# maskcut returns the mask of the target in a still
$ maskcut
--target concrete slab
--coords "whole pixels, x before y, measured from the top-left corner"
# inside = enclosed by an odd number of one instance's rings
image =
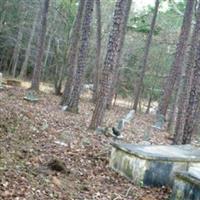
[[[190,167],[188,171],[188,173],[190,176],[200,180],[200,168],[194,167]]]
[[[137,156],[143,158],[153,160],[160,160],[179,161],[193,161],[200,162],[200,149],[198,149],[190,145],[141,145],[125,144],[121,144],[113,143],[112,145],[116,148],[118,148],[126,152]]]
[[[35,102],[39,101],[39,99],[36,93],[37,92],[32,91],[28,91],[25,97],[24,96],[24,100],[30,101],[31,102]]]
[[[122,175],[126,177],[135,183],[139,185],[158,186],[164,186],[162,185],[172,186],[174,178],[174,173],[179,170],[183,170],[187,171],[188,167],[194,167],[200,164],[200,150],[190,145],[179,145],[175,146],[167,145],[141,145],[123,144],[113,143],[112,146],[113,146],[111,154],[110,163],[110,167]]]
[[[173,200],[200,200],[200,172],[199,168],[191,167],[188,172],[177,172],[175,178],[172,194],[170,199]]]

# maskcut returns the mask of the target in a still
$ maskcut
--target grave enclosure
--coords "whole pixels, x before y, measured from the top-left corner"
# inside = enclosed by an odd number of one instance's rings
[[[200,169],[196,167],[191,167],[188,172],[177,172],[176,175],[174,183],[173,190],[171,198],[171,200],[199,200],[200,198]]]
[[[173,185],[175,174],[178,171],[188,171],[188,169],[192,167],[196,167],[200,166],[200,150],[195,148],[190,145],[176,145],[172,146],[156,145],[141,145],[123,144],[113,143],[110,161],[110,167],[117,172],[126,177],[133,182],[138,185],[143,185],[157,187],[164,186],[168,186],[172,187]]]

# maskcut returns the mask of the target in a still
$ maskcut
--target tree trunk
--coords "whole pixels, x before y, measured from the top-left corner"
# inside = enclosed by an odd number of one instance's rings
[[[5,19],[6,15],[6,11],[4,9],[2,13],[1,12],[0,21],[0,34],[2,31],[3,27],[3,23]],[[4,3],[7,4],[7,3],[8,2]]]
[[[95,103],[98,97],[99,89],[100,71],[100,64],[101,48],[101,7],[100,0],[96,0],[96,21],[97,25],[96,40],[96,58],[95,65],[93,85],[93,94],[92,101]]]
[[[13,54],[12,63],[11,61],[12,67],[12,76],[15,77],[16,77],[16,72],[19,59],[21,47],[22,44],[23,32],[25,21],[25,19],[27,15],[27,11],[26,10],[23,14],[23,12],[25,9],[25,7],[23,3],[20,10],[21,11],[19,27],[18,28],[18,33],[16,43]]]
[[[45,54],[46,54],[45,57],[43,66],[44,66],[42,74],[42,79],[43,81],[47,80],[47,78],[48,74],[47,76],[48,68],[47,63],[49,59],[49,54],[50,52],[53,39],[53,33],[50,33],[50,35],[48,39],[47,46]]]
[[[199,34],[200,34],[200,2],[198,7],[196,19],[196,23],[194,27],[191,42],[190,49],[188,57],[187,64],[185,72],[185,76],[183,78],[183,85],[181,89],[180,87],[180,94],[178,98],[178,112],[177,116],[175,132],[173,144],[181,144],[183,139],[184,126],[185,124],[187,107],[189,102],[190,93],[192,84],[193,71],[196,52],[197,43]]]
[[[114,13],[113,22],[113,26],[109,36],[107,51],[102,74],[102,78],[100,90],[97,102],[95,109],[93,113],[92,120],[90,126],[91,129],[94,129],[101,125],[105,113],[107,102],[108,96],[110,92],[110,87],[112,83],[113,78],[113,74],[116,69],[116,63],[118,59],[122,37],[122,34],[124,27],[122,27],[127,25],[123,22],[125,22],[127,7],[127,5],[131,4],[131,0],[117,0]]]
[[[193,75],[192,84],[190,92],[189,101],[186,111],[185,122],[182,140],[182,144],[187,144],[191,142],[192,136],[194,132],[195,126],[197,119],[198,113],[200,110],[200,36],[199,38],[200,32],[200,5],[199,3],[198,12],[197,11],[198,15],[196,26],[197,28],[197,39],[195,42],[197,46],[196,47],[195,56],[195,60],[193,70]]]
[[[0,64],[0,72],[4,71],[3,70],[3,63],[5,56],[6,52],[5,48],[2,52]]]
[[[62,83],[64,75],[65,64],[66,62],[66,57],[64,56],[63,62],[61,63],[60,64],[59,59],[57,59],[59,56],[59,54],[61,51],[59,43],[59,40],[57,40],[57,43],[56,41],[54,46],[55,48],[54,62],[55,67],[54,78],[54,87],[55,95],[61,95]],[[67,47],[66,45],[66,48],[64,52],[66,52],[63,54],[66,55]]]
[[[39,19],[40,13],[41,12],[38,12],[35,17],[32,27],[32,29],[30,37],[26,51],[25,56],[24,62],[23,62],[19,77],[22,79],[23,78],[26,76],[27,70],[28,61],[30,56],[31,50],[31,46],[34,36],[36,28],[37,23]]]
[[[73,80],[75,69],[76,60],[77,56],[79,43],[80,37],[81,26],[82,22],[85,5],[86,0],[80,0],[79,3],[79,9],[78,7],[77,15],[72,28],[71,32],[69,48],[67,55],[67,59],[68,74],[66,83],[62,98],[60,104],[63,105],[67,105],[69,101],[69,99],[73,86]]]
[[[189,103],[187,109],[186,118],[183,135],[182,142],[182,144],[189,144],[191,141],[194,130],[196,123],[197,119],[197,115],[200,109],[199,110],[200,98],[200,42],[198,41],[197,53],[197,57],[195,61],[194,74],[191,91],[190,92]]]
[[[40,80],[41,73],[42,69],[42,61],[44,53],[45,38],[46,32],[47,23],[47,19],[49,4],[49,0],[44,0],[44,3],[42,12],[41,27],[40,25],[39,37],[37,51],[36,65],[35,65],[33,74],[32,81],[31,89],[38,91],[39,90]]]
[[[45,57],[43,65],[42,78],[45,81],[47,78],[47,74],[48,68],[47,64],[49,59],[49,56],[51,48],[52,42],[54,38],[54,34],[55,34],[57,29],[55,27],[54,31],[52,27],[56,22],[57,17],[57,13],[55,13],[54,16],[54,18],[51,24],[51,27],[48,28],[46,36],[46,38],[48,34],[49,36],[47,44],[47,47],[45,52],[45,56],[43,57]]]
[[[19,61],[19,57],[21,46],[23,35],[22,29],[24,28],[22,26],[23,22],[19,28],[17,39],[16,44],[14,50],[12,61],[12,76],[15,77],[16,77],[16,73],[18,61]]]
[[[171,133],[174,133],[174,126],[175,112],[176,106],[174,101],[170,106],[171,107],[170,110],[168,120],[167,127],[167,131]]]
[[[181,83],[176,82],[175,88],[173,93],[173,97],[170,105],[171,109],[170,107],[170,111],[168,115],[168,123],[167,128],[170,133],[174,134],[175,130],[176,123],[177,113],[178,98],[180,90],[179,91],[179,87],[181,87]]]
[[[116,92],[116,89],[117,83],[119,80],[120,73],[119,71],[120,65],[120,61],[123,47],[125,39],[126,31],[127,24],[130,10],[132,1],[128,1],[127,6],[126,4],[125,16],[121,27],[122,29],[121,34],[120,45],[118,53],[117,58],[115,65],[116,65],[116,71],[115,69],[114,74],[112,80],[110,91],[107,102],[107,109],[111,109],[112,105],[113,98]]]
[[[68,111],[74,112],[77,113],[78,111],[78,106],[80,97],[80,93],[82,88],[83,81],[85,68],[86,66],[86,60],[88,51],[90,34],[91,24],[92,20],[92,16],[93,10],[94,0],[87,0],[86,4],[84,17],[83,21],[82,30],[81,44],[78,55],[77,68],[74,78],[73,88],[71,93],[70,98],[68,105]]]
[[[153,83],[153,85],[151,89],[150,88],[150,92],[148,102],[147,108],[145,112],[145,114],[149,114],[151,106],[151,103],[153,98],[154,84],[156,83]]]
[[[113,99],[116,93],[116,90],[117,84],[119,81],[120,75],[119,66],[116,66],[116,71],[114,72],[113,79],[111,85],[110,91],[107,102],[107,108],[108,110],[112,108],[113,104]]]
[[[195,1],[196,0],[187,0],[186,6],[184,14],[184,17],[182,25],[178,43],[177,44],[175,57],[170,70],[169,75],[166,82],[164,86],[164,93],[161,99],[158,110],[158,113],[164,116],[166,115],[167,110],[169,103],[174,87],[176,81],[178,82],[181,80],[180,79],[182,68],[183,62],[184,64],[184,59],[187,47],[189,37],[190,33],[192,19],[193,13],[193,9]]]
[[[145,48],[144,54],[141,67],[140,66],[140,70],[141,70],[139,74],[137,86],[136,85],[135,98],[133,108],[136,112],[141,92],[142,87],[145,74],[145,73],[147,66],[148,57],[153,34],[156,22],[156,20],[158,12],[160,0],[156,0],[155,5],[154,12],[151,24],[150,32],[149,32],[146,43]]]
[[[152,96],[150,94],[149,98],[147,108],[145,112],[145,114],[149,114],[150,109],[152,100]]]

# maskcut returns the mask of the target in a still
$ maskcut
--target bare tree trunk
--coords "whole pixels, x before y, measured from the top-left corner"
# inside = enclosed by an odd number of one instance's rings
[[[188,105],[186,111],[185,121],[183,134],[182,139],[182,144],[187,144],[191,142],[192,136],[194,132],[196,123],[198,118],[198,114],[200,110],[200,36],[199,38],[200,32],[200,3],[198,8],[197,31],[197,40],[195,41],[196,43],[195,60],[193,70],[193,75],[192,84],[190,92],[189,100]]]
[[[156,83],[153,83],[153,85],[151,89],[149,90],[151,90],[149,96],[147,108],[145,112],[145,114],[149,114],[151,106],[151,103],[153,98],[154,84]]]
[[[188,106],[190,94],[192,83],[193,71],[196,52],[197,43],[200,32],[200,2],[199,2],[196,19],[196,24],[195,24],[192,36],[189,54],[186,68],[185,75],[183,78],[183,85],[181,89],[180,94],[178,98],[178,111],[176,125],[174,139],[173,143],[176,144],[181,144],[182,142],[186,117],[187,106]]]
[[[0,72],[2,72],[3,68],[3,63],[5,56],[6,52],[5,48],[2,52],[0,64]]]
[[[44,3],[42,12],[42,16],[40,29],[42,29],[39,32],[39,36],[38,45],[36,65],[35,65],[33,74],[32,81],[31,89],[38,91],[39,90],[40,80],[41,73],[42,67],[42,61],[44,53],[45,38],[46,32],[47,23],[47,19],[49,4],[49,0],[44,0]]]
[[[79,44],[81,27],[83,16],[85,5],[86,0],[80,0],[79,3],[79,7],[77,13],[77,15],[72,28],[71,32],[69,48],[67,55],[67,60],[68,74],[66,83],[62,98],[60,104],[63,105],[67,105],[69,101],[69,97],[70,97],[73,86],[73,79],[76,67],[75,69],[75,67]]]
[[[149,98],[147,108],[145,112],[145,114],[149,114],[150,109],[152,100],[152,96],[150,94]]]
[[[35,33],[37,23],[39,19],[40,13],[41,12],[38,12],[35,17],[32,27],[32,29],[30,37],[26,51],[25,56],[24,62],[23,62],[19,77],[22,78],[24,78],[27,72],[27,68],[28,62],[30,56],[31,50],[31,46]]]
[[[99,91],[100,72],[100,64],[101,48],[101,7],[100,0],[96,0],[96,19],[97,25],[96,42],[96,58],[94,74],[93,87],[93,94],[92,101],[95,102],[97,100]]]
[[[144,52],[144,55],[140,69],[141,70],[138,78],[138,82],[136,87],[135,90],[135,98],[133,108],[136,112],[141,92],[142,87],[145,74],[145,73],[147,66],[148,57],[153,34],[156,22],[156,20],[158,12],[160,0],[156,0],[155,5],[154,12],[151,24],[150,31],[148,35]]]
[[[93,113],[92,120],[90,126],[91,129],[94,129],[101,125],[105,113],[107,102],[108,96],[110,92],[110,87],[112,83],[113,78],[113,74],[116,69],[116,63],[118,59],[122,37],[122,34],[124,27],[122,27],[127,25],[124,23],[127,13],[126,14],[127,9],[127,5],[131,4],[131,0],[117,0],[114,13],[112,30],[111,31],[109,37],[107,51],[102,74],[102,78],[100,90],[97,102],[95,109]]]
[[[118,67],[117,65],[116,70],[114,73],[112,82],[111,86],[110,91],[107,102],[107,108],[108,110],[112,108],[113,100],[114,97],[116,93],[117,82],[118,84],[120,76],[119,65]]]
[[[158,113],[164,116],[166,115],[167,110],[169,103],[174,87],[176,81],[179,82],[180,80],[182,68],[183,62],[184,64],[184,59],[187,47],[189,37],[190,33],[192,19],[193,13],[193,9],[195,1],[196,0],[187,0],[186,9],[185,7],[184,17],[182,25],[178,43],[177,44],[175,57],[170,70],[169,75],[164,86],[164,93],[161,99],[158,110]]]
[[[182,81],[178,82],[177,81],[174,88],[173,97],[171,103],[171,108],[168,119],[168,123],[167,127],[169,132],[172,134],[176,133],[175,132],[177,118],[178,102],[178,98],[180,94],[180,88],[182,84]]]
[[[15,77],[16,77],[16,71],[19,58],[20,51],[21,47],[22,37],[23,39],[23,35],[22,28],[23,30],[22,24],[19,28],[17,39],[16,44],[14,50],[12,61],[12,66],[13,64],[12,69],[12,76]]]
[[[47,46],[45,53],[46,54],[45,57],[43,66],[44,66],[42,73],[42,80],[44,80],[44,82],[47,78],[47,73],[48,69],[47,62],[49,60],[49,56],[51,49],[51,47],[53,39],[53,33],[50,33],[50,35],[48,39]]]
[[[112,80],[110,91],[107,102],[107,109],[111,109],[112,105],[113,98],[116,92],[116,89],[117,83],[119,79],[120,74],[119,70],[120,66],[120,61],[123,47],[125,39],[126,31],[127,24],[130,10],[132,1],[128,1],[127,6],[126,4],[125,16],[121,27],[122,29],[120,38],[120,47],[118,52],[117,59],[115,64],[116,66],[116,71],[115,69],[114,74]]]
[[[9,66],[8,68],[6,67],[10,65],[9,61],[10,62],[9,58],[11,57],[10,53],[11,54],[9,50],[7,50],[6,49],[5,54],[2,65],[3,71],[3,73],[8,73],[9,69]]]
[[[0,18],[1,16],[0,21],[0,34],[2,31],[3,27],[3,23],[5,19],[6,13],[4,9],[3,12],[2,11]],[[7,5],[7,2],[4,4]]]
[[[43,65],[42,78],[44,80],[46,80],[47,75],[47,71],[48,67],[47,64],[49,57],[50,52],[53,39],[54,35],[55,34],[57,29],[55,28],[56,29],[52,30],[54,28],[50,27],[49,27],[47,31],[46,38],[48,34],[49,36],[47,44],[47,47],[45,53],[45,57]],[[51,25],[52,26],[56,23],[57,15],[57,11],[54,15],[54,17],[53,21]]]
[[[59,63],[57,58],[59,57],[59,54],[61,50],[60,49],[60,41],[58,40],[56,40],[54,45],[55,51],[54,59],[53,59],[55,63],[54,62],[55,66],[54,79],[54,85],[55,95],[61,95],[61,82],[59,81],[60,77],[61,68],[63,67],[60,67],[60,63]]]
[[[65,66],[63,64],[59,70],[58,75],[58,79],[56,83],[55,81],[55,94],[57,95],[61,95],[62,94],[61,91],[62,87],[63,75]]]
[[[170,110],[168,119],[167,130],[168,131],[171,133],[174,133],[174,125],[175,113],[176,107],[175,102],[173,102],[170,107],[171,107]]]
[[[59,40],[56,40],[54,47],[55,47],[55,54],[54,59],[55,65],[54,69],[55,67],[54,80],[54,87],[55,95],[61,95],[62,83],[64,75],[65,63],[66,63],[66,59],[65,55],[62,63],[59,62],[59,59],[56,59],[59,57],[59,53],[61,53],[60,45],[58,44],[60,44]],[[65,51],[63,54],[66,55],[67,47],[67,45]]]
[[[197,120],[198,113],[200,109],[200,41],[198,41],[197,52],[197,57],[195,61],[194,74],[194,75],[192,83],[192,87],[190,92],[189,103],[187,108],[186,119],[185,123],[183,136],[182,140],[182,144],[188,144],[191,142],[192,136],[194,132],[195,127]]]
[[[80,94],[82,87],[84,75],[84,73],[86,65],[86,60],[88,51],[89,43],[90,33],[92,18],[93,8],[94,4],[94,0],[87,0],[86,4],[84,17],[83,21],[82,30],[81,44],[78,55],[77,68],[74,79],[73,88],[71,93],[70,98],[68,105],[68,111],[74,112],[76,113],[78,112],[78,108],[80,96]]]

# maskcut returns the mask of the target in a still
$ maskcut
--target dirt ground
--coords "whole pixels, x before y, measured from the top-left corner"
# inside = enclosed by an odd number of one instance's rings
[[[112,137],[107,137],[103,135],[99,135],[92,131],[88,130],[94,106],[88,99],[82,98],[80,105],[80,114],[74,114],[62,111],[59,105],[60,98],[50,93],[40,93],[40,102],[32,103],[22,100],[26,92],[25,88],[10,87],[0,92],[0,193],[0,199],[4,200],[53,200],[55,199],[64,200],[163,200],[169,198],[170,190],[167,188],[157,188],[139,187],[135,185],[111,170],[108,165],[111,147]],[[136,114],[132,122],[126,125],[123,135],[125,141],[136,144],[146,141],[153,144],[167,144],[171,142],[168,138],[169,134],[165,132],[156,131],[151,126],[155,117],[149,115]],[[111,126],[121,117],[125,115],[130,109],[117,106],[107,113],[106,118],[106,124]],[[53,160],[60,160],[65,169],[59,172],[51,169],[47,164]]]

